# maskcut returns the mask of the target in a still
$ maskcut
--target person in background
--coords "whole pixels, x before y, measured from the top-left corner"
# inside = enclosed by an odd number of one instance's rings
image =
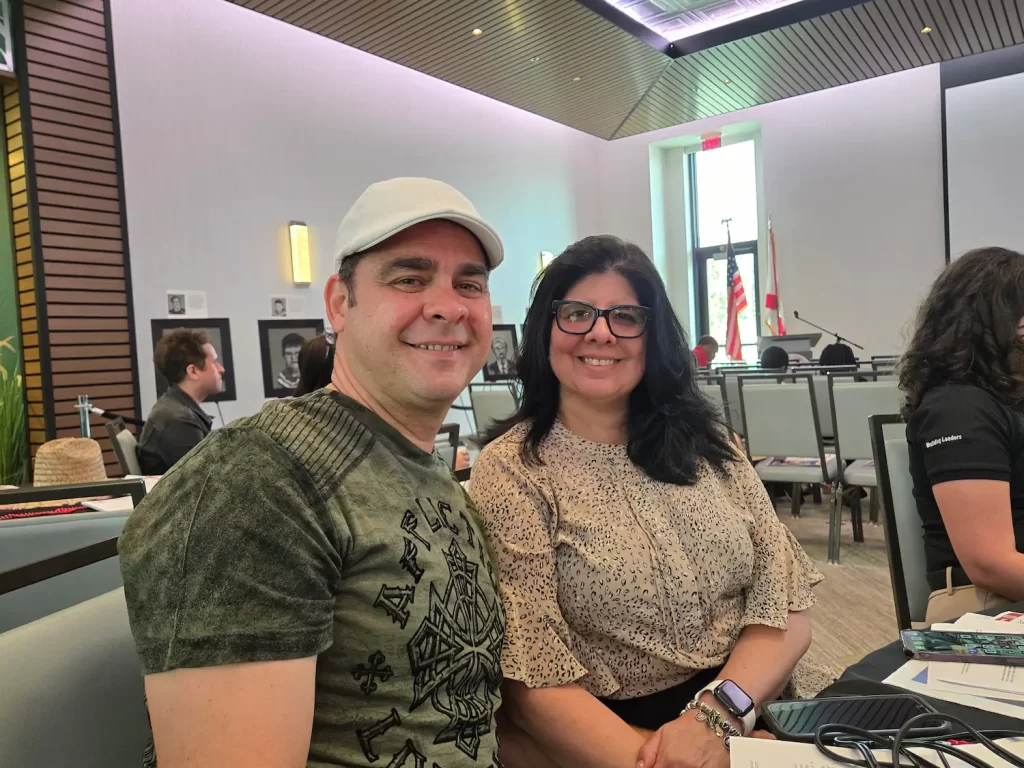
[[[218,354],[203,331],[180,329],[168,333],[159,340],[155,349],[154,361],[157,369],[171,384],[151,409],[140,436],[137,453],[141,470],[144,475],[163,475],[207,436],[211,432],[212,418],[199,406],[204,400],[222,391],[224,367],[218,362]]]
[[[335,343],[328,341],[326,334],[320,334],[306,341],[301,348],[298,356],[299,382],[295,392],[295,396],[303,396],[329,385],[334,365]]]
[[[697,718],[702,705],[737,731],[750,735],[760,705],[780,696],[811,640],[812,586],[822,578],[776,513],[751,464],[730,444],[727,429],[697,388],[692,354],[655,267],[638,246],[602,235],[574,243],[539,276],[527,317],[518,374],[523,386],[519,411],[495,430],[501,434],[484,448],[473,468],[471,488],[497,561],[508,626],[501,662],[505,679],[501,729],[502,760],[508,768],[605,767],[678,765],[727,768],[730,760],[721,735]]]
[[[274,400],[250,417],[219,430],[161,480],[132,513],[118,543],[128,614],[141,660],[159,768],[318,768],[367,766],[485,768],[498,765],[494,713],[500,705],[500,651],[505,630],[495,569],[472,503],[434,449],[436,435],[453,402],[485,364],[493,331],[488,275],[503,259],[501,240],[466,198],[448,185],[427,179],[395,179],[373,185],[355,202],[338,229],[335,268],[325,287],[326,314],[338,340],[331,386],[303,397]]]
[[[998,605],[1007,600],[1024,600],[1024,338],[1024,254],[993,247],[971,251],[952,262],[936,280],[918,312],[912,340],[898,367],[914,490],[923,529],[928,582],[932,589],[925,618],[929,623]]]
[[[772,345],[764,349],[760,358],[760,368],[766,371],[785,373],[788,368],[790,360],[789,354],[781,347]]]
[[[296,333],[289,333],[282,338],[282,356],[285,366],[278,376],[276,383],[279,388],[292,390],[296,389],[299,383],[300,373],[299,356],[306,339]]]
[[[855,369],[858,364],[856,356],[852,348],[846,344],[837,342],[827,345],[821,352],[818,363],[822,368],[832,368],[830,367]]]
[[[706,369],[718,354],[719,348],[719,344],[713,336],[706,335],[701,337],[693,350],[693,354],[698,369]]]

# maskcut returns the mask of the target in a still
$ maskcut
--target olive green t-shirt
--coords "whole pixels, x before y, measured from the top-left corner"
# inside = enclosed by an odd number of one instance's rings
[[[211,435],[166,475],[129,518],[118,545],[131,624],[146,674],[182,668],[317,656],[314,721],[307,765],[442,768],[499,765],[493,715],[500,703],[500,656],[505,626],[496,573],[472,503],[442,460],[421,450],[370,411],[336,392],[322,390],[304,397],[276,403]]]

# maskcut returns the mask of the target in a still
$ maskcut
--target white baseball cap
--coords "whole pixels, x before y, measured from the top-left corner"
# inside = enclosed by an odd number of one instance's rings
[[[499,235],[479,214],[471,202],[463,195],[448,184],[432,179],[404,177],[372,184],[358,199],[345,216],[338,229],[335,254],[335,270],[339,270],[346,258],[371,248],[416,224],[437,219],[449,220],[466,228],[478,239],[482,246],[491,269],[496,268],[503,260],[503,246]]]

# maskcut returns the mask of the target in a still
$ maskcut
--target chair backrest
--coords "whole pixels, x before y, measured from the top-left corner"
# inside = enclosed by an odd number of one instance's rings
[[[923,529],[913,492],[913,483],[910,473],[909,447],[905,435],[905,427],[897,415],[872,415],[869,419],[871,436],[884,509],[885,538],[898,625],[900,629],[910,629],[913,622],[924,622],[930,588],[927,581]]]
[[[824,453],[811,375],[788,375],[786,383],[752,380],[748,377],[740,377],[738,382],[742,415],[748,452],[755,456],[778,456],[821,459],[824,465]]]
[[[3,693],[0,697],[0,766],[19,766],[133,768],[140,766],[150,733],[144,705],[143,677],[129,625],[123,589],[118,589],[0,635],[0,677]]]
[[[66,515],[0,521],[0,574],[5,572],[121,535],[129,511],[117,512],[85,512]],[[0,633],[13,629],[120,587],[123,582],[117,559],[110,559],[0,595]]]
[[[514,413],[517,407],[516,399],[508,387],[502,386],[469,385],[470,399],[476,426],[477,434],[481,436],[487,432],[494,423],[510,416]]]
[[[890,376],[884,376],[875,381],[855,381],[854,377],[843,374],[830,374],[828,378],[832,409],[829,419],[836,437],[836,453],[841,461],[873,458],[873,449],[868,419],[874,415],[892,414],[900,409],[900,395],[896,379]]]
[[[137,440],[132,432],[128,430],[121,418],[115,418],[105,425],[107,433],[111,440],[113,449],[123,475],[141,475],[141,468],[138,460],[137,449]]]
[[[725,383],[725,377],[719,376],[700,378],[697,383],[700,391],[714,406],[730,428],[736,431],[736,426],[731,417]]]
[[[745,436],[745,428],[743,424],[740,406],[740,395],[739,390],[738,375],[732,374],[723,376],[723,387],[726,409],[728,420],[733,430],[741,436]]]
[[[460,429],[457,423],[442,424],[442,426],[437,435],[435,441],[435,450],[438,454],[448,465],[451,469],[455,470],[457,452],[459,441],[459,433]]]
[[[833,432],[833,426],[831,416],[831,400],[828,381],[826,377],[820,375],[816,375],[812,378],[815,394],[815,402],[821,433],[823,439],[831,439],[834,437]]]

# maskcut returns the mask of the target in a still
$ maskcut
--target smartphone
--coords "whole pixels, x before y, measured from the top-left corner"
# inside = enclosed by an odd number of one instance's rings
[[[901,639],[906,655],[923,660],[983,663],[1024,666],[1024,635],[976,632],[935,631],[927,630],[902,630]]]
[[[762,707],[762,716],[770,731],[780,740],[812,742],[820,726],[838,724],[851,726],[882,734],[894,734],[912,717],[925,713],[935,713],[935,709],[922,699],[912,694],[863,696],[768,702]],[[916,737],[939,736],[950,732],[950,724],[942,721],[924,721],[908,733]]]

